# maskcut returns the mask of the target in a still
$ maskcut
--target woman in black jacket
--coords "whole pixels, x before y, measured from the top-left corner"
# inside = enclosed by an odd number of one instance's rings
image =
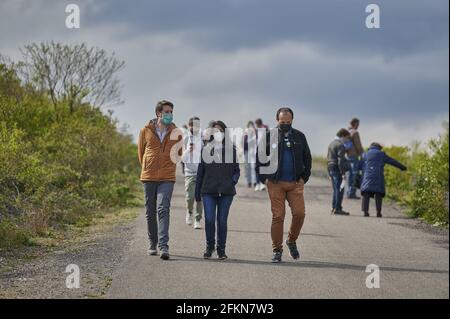
[[[229,212],[234,196],[236,193],[235,186],[240,178],[240,170],[235,147],[229,139],[225,137],[226,125],[221,121],[216,121],[213,126],[215,134],[205,146],[202,152],[202,158],[198,168],[195,193],[197,202],[202,200],[204,207],[205,223],[206,243],[207,247],[204,253],[204,259],[210,259],[215,249],[216,241],[216,219],[217,221],[217,250],[218,258],[222,260],[227,258],[225,252],[227,233],[227,221]]]

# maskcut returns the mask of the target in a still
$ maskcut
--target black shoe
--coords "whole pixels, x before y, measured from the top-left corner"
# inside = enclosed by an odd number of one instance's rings
[[[344,215],[346,216],[351,214],[347,212],[342,210],[337,210],[337,208],[334,212],[334,215]]]
[[[296,242],[291,243],[286,240],[286,245],[288,246],[291,257],[296,260],[300,258],[300,254],[297,248]]]
[[[209,259],[211,258],[213,253],[214,253],[214,248],[211,248],[207,247],[203,255],[204,259]]]
[[[161,252],[160,257],[162,260],[169,260],[170,256],[168,252],[164,251],[165,252]]]
[[[352,196],[348,196],[347,199],[353,199],[358,200],[362,198],[355,195],[350,195]]]
[[[282,251],[274,251],[273,254],[273,256],[271,260],[272,263],[280,263],[282,260]]]
[[[218,258],[220,260],[224,260],[228,258],[228,256],[226,255],[224,250],[217,250]]]
[[[367,217],[369,217],[370,216],[368,212],[364,212],[364,216]]]
[[[381,213],[377,213],[377,216],[378,218],[382,218],[382,214]]]

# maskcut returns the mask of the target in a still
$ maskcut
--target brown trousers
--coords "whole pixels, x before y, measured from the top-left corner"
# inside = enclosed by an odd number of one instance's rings
[[[300,182],[286,182],[280,181],[275,183],[269,180],[267,184],[268,191],[271,202],[272,218],[271,234],[273,250],[282,250],[283,244],[283,229],[286,210],[286,199],[289,204],[292,214],[292,220],[288,237],[288,242],[295,242],[298,238],[305,219],[304,183],[302,179]]]

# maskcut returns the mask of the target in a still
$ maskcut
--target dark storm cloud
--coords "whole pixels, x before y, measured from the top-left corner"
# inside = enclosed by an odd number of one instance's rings
[[[331,50],[350,50],[379,52],[387,57],[414,52],[448,47],[448,1],[444,0],[425,1],[421,0],[397,0],[375,1],[381,8],[382,29],[370,32],[365,27],[365,6],[374,1],[348,0],[310,0],[306,1],[290,0],[217,0],[213,1],[195,0],[186,1],[166,0],[138,1],[103,0],[103,9],[90,17],[92,22],[99,23],[123,22],[132,26],[134,34],[153,32],[197,32],[197,36],[192,38],[197,44],[211,49],[232,50],[242,47],[258,47],[285,40],[308,42],[319,44]]]

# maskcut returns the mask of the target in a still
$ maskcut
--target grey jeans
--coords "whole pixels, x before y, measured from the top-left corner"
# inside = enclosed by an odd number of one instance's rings
[[[170,204],[174,186],[174,182],[144,182],[145,202],[148,231],[148,236],[150,243],[150,249],[156,249],[157,245],[160,250],[168,252],[170,210]]]

